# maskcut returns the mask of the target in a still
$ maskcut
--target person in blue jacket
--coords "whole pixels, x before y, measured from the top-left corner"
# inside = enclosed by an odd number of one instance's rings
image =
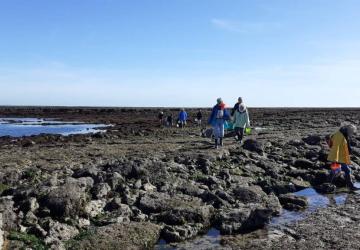
[[[213,131],[215,138],[215,146],[216,150],[219,146],[223,146],[224,129],[224,125],[225,121],[230,119],[230,115],[228,111],[226,110],[225,105],[221,98],[217,98],[217,104],[213,107],[208,123],[213,126]]]
[[[185,127],[187,119],[188,116],[186,111],[184,110],[186,109],[182,109],[179,114],[178,121],[179,125],[181,128]]]

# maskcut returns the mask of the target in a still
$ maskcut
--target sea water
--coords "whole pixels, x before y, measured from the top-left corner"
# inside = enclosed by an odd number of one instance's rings
[[[93,124],[77,122],[66,122],[58,120],[52,119],[28,118],[0,118],[0,136],[9,136],[14,137],[29,136],[43,134],[55,134],[64,135],[81,134],[102,132],[103,130],[99,129],[105,127],[108,125],[100,124]]]

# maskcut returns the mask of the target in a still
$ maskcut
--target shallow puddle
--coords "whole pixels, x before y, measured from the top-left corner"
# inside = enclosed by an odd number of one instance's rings
[[[324,208],[331,205],[335,206],[338,205],[344,205],[348,196],[347,189],[338,189],[336,193],[324,195],[317,192],[312,188],[307,188],[293,194],[307,197],[309,204],[308,208],[302,211],[291,211],[283,209],[282,213],[277,217],[273,217],[272,219],[266,227],[265,230],[269,231],[273,229],[283,228],[294,223],[298,221],[306,218],[306,216],[320,208]],[[212,227],[207,233],[207,234],[185,242],[177,244],[166,244],[165,240],[160,240],[158,244],[154,249],[161,250],[166,250],[199,249],[203,249],[222,248],[220,244],[221,238],[220,231]],[[354,185],[360,188],[360,181]]]
[[[0,136],[9,136],[16,137],[36,135],[43,134],[58,134],[62,135],[81,134],[93,133],[102,132],[99,128],[105,127],[108,125],[100,124],[89,124],[77,122],[65,122],[57,120],[51,119],[25,118],[0,118]]]

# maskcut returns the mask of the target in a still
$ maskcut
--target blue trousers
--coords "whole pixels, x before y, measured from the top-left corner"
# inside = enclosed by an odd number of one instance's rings
[[[224,120],[222,119],[216,119],[216,121],[213,127],[215,139],[223,138],[224,136]]]
[[[348,186],[353,186],[353,184],[351,180],[351,170],[349,166],[347,164],[341,163],[341,170],[340,169],[336,170],[331,170],[330,175],[330,182],[332,182],[334,178],[340,171],[343,171],[345,174],[345,179]]]

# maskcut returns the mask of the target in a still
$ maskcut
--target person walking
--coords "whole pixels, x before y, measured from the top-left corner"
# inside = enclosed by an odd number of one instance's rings
[[[166,119],[166,123],[167,127],[172,127],[173,125],[173,118],[172,114],[169,114]]]
[[[188,116],[187,113],[184,108],[180,111],[178,119],[179,125],[182,128],[186,126]]]
[[[208,121],[209,124],[212,125],[215,138],[215,145],[214,145],[216,149],[220,147],[218,146],[223,146],[224,130],[224,125],[225,121],[230,119],[229,113],[228,112],[225,107],[225,105],[222,99],[218,97],[217,102],[217,103],[213,108],[210,117]]]
[[[335,176],[342,170],[345,174],[345,178],[347,186],[351,190],[357,190],[360,188],[355,187],[351,179],[351,171],[350,167],[351,163],[350,158],[351,151],[350,138],[356,133],[357,129],[354,125],[350,124],[341,127],[336,133],[331,136],[329,141],[330,151],[327,160],[331,162],[330,182],[332,182]]]
[[[235,113],[235,111],[239,109],[239,105],[243,103],[243,101],[242,97],[238,97],[238,99],[237,103],[236,103],[231,111],[231,116],[233,117]]]
[[[250,123],[248,111],[246,107],[242,102],[238,107],[238,108],[235,112],[233,118],[234,125],[234,129],[236,134],[236,138],[239,143],[241,143],[244,135],[244,130],[248,127],[250,127]]]
[[[160,111],[158,115],[159,123],[160,126],[163,126],[164,124],[164,112],[162,111]]]
[[[198,126],[200,127],[202,124],[202,114],[201,110],[199,110],[196,116]]]

